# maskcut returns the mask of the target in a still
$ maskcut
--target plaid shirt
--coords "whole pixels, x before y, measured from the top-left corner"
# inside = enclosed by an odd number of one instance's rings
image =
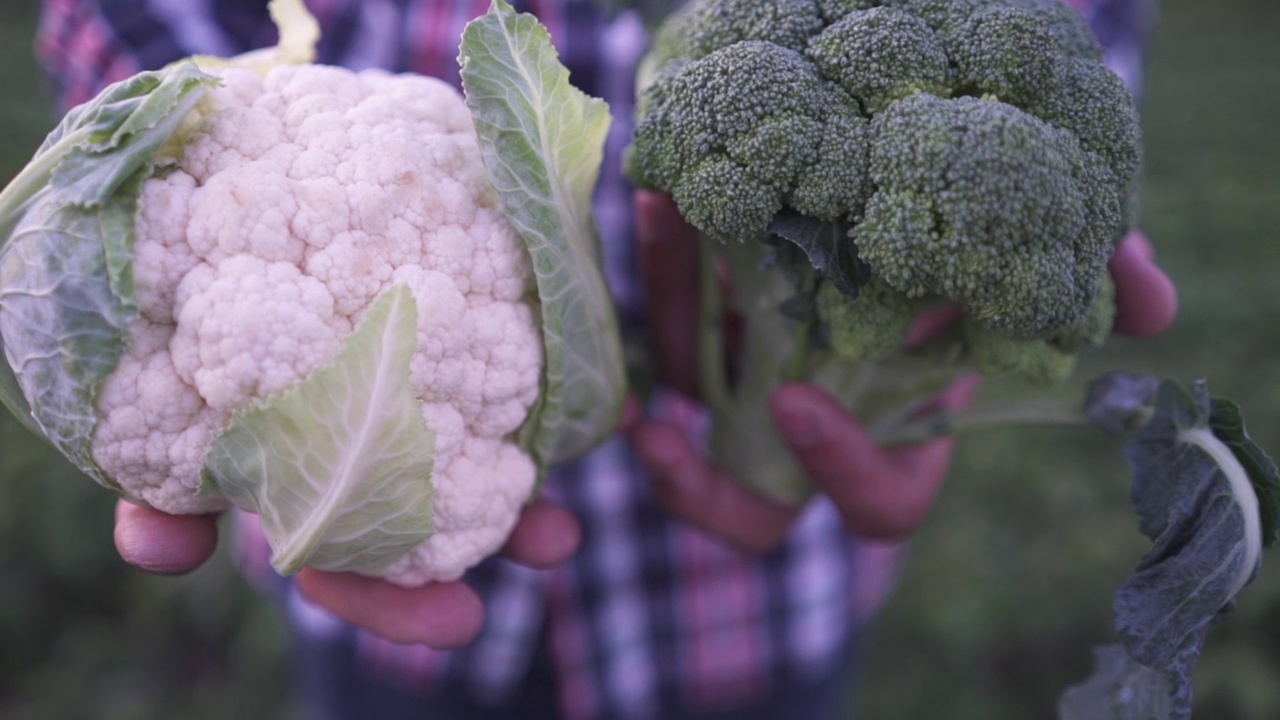
[[[470,689],[477,698],[503,699],[515,691],[544,637],[556,677],[562,715],[567,718],[656,718],[673,708],[716,708],[764,696],[775,684],[801,682],[839,672],[857,627],[871,615],[893,580],[896,549],[860,543],[847,536],[829,502],[813,501],[782,548],[764,557],[746,556],[714,538],[667,518],[652,502],[640,466],[617,438],[581,461],[556,470],[548,490],[582,521],[583,550],[561,568],[536,572],[498,559],[485,563],[467,577],[486,600],[489,620],[475,643],[451,653],[394,644],[349,627],[307,603],[285,583],[268,575],[265,547],[252,522],[241,523],[246,568],[283,590],[290,619],[303,634],[353,637],[363,661],[406,687],[428,687],[441,682]],[[106,83],[193,53],[230,55],[274,42],[264,0],[47,0],[36,48],[54,81],[63,110],[95,95]],[[647,41],[640,20],[626,13],[606,23],[589,0],[525,0],[516,8],[534,12],[548,26],[576,85],[609,101],[617,118],[597,199],[598,220],[607,240],[606,271],[625,324],[639,322],[644,310],[631,255],[630,192],[616,166],[628,136],[632,70]],[[378,67],[417,72],[457,81],[456,43],[465,22],[486,10],[490,0],[308,0],[324,29],[318,61],[356,68]],[[1068,0],[1088,17],[1108,50],[1108,61],[1136,89],[1151,0]],[[668,396],[654,410],[695,431],[703,419],[697,409]]]

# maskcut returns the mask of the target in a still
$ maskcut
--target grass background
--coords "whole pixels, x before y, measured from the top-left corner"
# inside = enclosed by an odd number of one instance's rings
[[[1110,640],[1110,593],[1146,548],[1127,505],[1127,478],[1117,443],[1077,432],[1025,430],[966,442],[935,512],[913,542],[908,572],[870,639],[869,661],[858,685],[859,717],[875,720],[1020,720],[1052,718],[1057,694],[1090,672],[1092,645]],[[6,416],[0,423],[0,719],[292,718],[280,627],[272,610],[252,595],[223,556],[186,578],[151,578],[123,567],[110,544],[112,499],[29,437]],[[1280,326],[1273,319],[1280,291],[1280,67],[1280,5],[1267,0],[1164,0],[1151,54],[1144,107],[1147,159],[1142,222],[1180,289],[1183,307],[1172,331],[1152,341],[1116,341],[1080,373],[1116,367],[1188,378],[1207,375],[1215,392],[1240,399],[1261,444],[1280,452]],[[1198,716],[1215,720],[1275,720],[1280,712],[1280,564],[1274,558],[1228,622],[1213,632],[1197,678]],[[0,182],[20,168],[53,123],[31,55],[35,0],[2,0],[0,15]]]

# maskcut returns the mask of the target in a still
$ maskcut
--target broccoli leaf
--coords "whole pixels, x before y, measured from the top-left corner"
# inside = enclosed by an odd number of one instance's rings
[[[1264,531],[1258,498],[1248,472],[1229,443],[1244,447],[1248,440],[1237,409],[1219,401],[1219,420],[1230,436],[1220,439],[1211,423],[1213,403],[1203,382],[1194,383],[1189,392],[1171,382],[1164,382],[1155,394],[1153,416],[1124,446],[1133,471],[1132,504],[1139,517],[1141,531],[1156,543],[1117,591],[1115,603],[1115,626],[1132,660],[1155,672],[1142,681],[1164,687],[1169,699],[1168,718],[1189,718],[1192,707],[1192,676],[1209,624],[1220,616],[1260,567]],[[1275,469],[1261,452],[1246,451],[1259,470],[1258,479],[1275,494]],[[1156,692],[1153,686],[1145,685],[1140,692]]]
[[[1274,545],[1280,532],[1280,473],[1272,460],[1249,436],[1245,427],[1242,412],[1234,402],[1214,397],[1211,401],[1209,422],[1214,434],[1229,447],[1246,472],[1259,500],[1262,528],[1262,541],[1265,548]]]
[[[1112,372],[1103,375],[1091,382],[1087,391],[1084,409],[1086,417],[1091,424],[1112,433],[1122,433],[1131,431],[1146,424],[1150,420],[1151,403],[1161,385],[1159,379],[1153,376],[1118,372]]]
[[[1172,693],[1166,678],[1159,673],[1134,661],[1120,644],[1095,647],[1095,670],[1085,682],[1068,689],[1059,701],[1059,720],[1165,720],[1171,716],[1170,697]]]
[[[785,211],[776,215],[767,228],[770,233],[791,242],[803,251],[814,268],[830,281],[844,295],[852,299],[857,296],[859,288],[870,280],[870,266],[858,259],[854,242],[849,236],[849,226],[842,222],[826,222],[797,213]]]
[[[95,99],[71,111],[45,141],[27,166],[0,195],[0,344],[7,362],[0,364],[0,399],[30,430],[47,439],[101,485],[119,489],[93,462],[88,448],[96,421],[94,406],[99,384],[115,369],[124,350],[124,339],[137,312],[132,279],[133,226],[141,184],[151,173],[153,158],[216,79],[199,71],[192,63],[182,63],[158,72],[140,74],[109,87]]]
[[[518,14],[502,0],[495,0],[487,14],[467,24],[460,49],[461,77],[487,172],[500,196],[507,217],[524,239],[532,258],[541,304],[545,357],[542,397],[521,430],[521,441],[542,468],[586,451],[612,431],[620,414],[625,384],[624,362],[617,320],[600,268],[599,241],[590,204],[611,120],[607,105],[573,88],[545,29],[532,15]]]
[[[426,425],[410,386],[410,361],[415,351],[417,312],[411,292],[398,285],[378,298],[331,365],[320,369],[284,393],[238,415],[227,430],[216,438],[205,461],[205,491],[223,494],[239,506],[261,516],[263,531],[271,546],[273,568],[286,575],[304,567],[377,575],[432,534],[434,434]]]

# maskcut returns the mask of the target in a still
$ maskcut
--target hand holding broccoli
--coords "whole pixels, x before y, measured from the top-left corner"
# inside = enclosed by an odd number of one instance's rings
[[[927,514],[950,462],[952,442],[948,437],[896,448],[882,448],[870,440],[860,423],[831,394],[806,382],[781,385],[769,398],[771,418],[816,491],[831,497],[851,532],[862,537],[898,538],[912,531]],[[656,496],[670,513],[753,551],[767,551],[782,541],[801,509],[777,503],[749,489],[732,475],[705,462],[687,438],[676,428],[654,421],[638,421],[629,426],[628,437],[650,472]],[[636,196],[637,230],[640,263],[647,291],[653,344],[663,379],[682,392],[697,397],[700,326],[690,308],[698,306],[698,272],[697,231],[683,220],[667,195],[641,191]],[[1177,296],[1171,281],[1156,264],[1150,243],[1137,231],[1120,243],[1109,267],[1117,288],[1116,332],[1138,337],[1158,334],[1173,321]],[[952,411],[963,410],[972,400],[978,384],[969,378],[944,391],[935,400],[936,406]],[[918,319],[907,342],[923,342],[957,318],[946,310]]]

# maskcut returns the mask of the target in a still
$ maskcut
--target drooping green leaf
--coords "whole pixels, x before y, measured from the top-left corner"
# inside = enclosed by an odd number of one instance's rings
[[[1280,472],[1272,459],[1250,437],[1245,426],[1242,412],[1235,402],[1214,397],[1211,401],[1209,424],[1214,434],[1230,448],[1247,473],[1258,499],[1262,526],[1262,541],[1265,548],[1274,545],[1280,532]]]
[[[133,228],[141,185],[151,171],[156,152],[169,141],[185,117],[215,80],[186,62],[156,73],[142,73],[106,89],[95,99],[71,111],[46,140],[26,168],[0,194],[0,343],[6,362],[0,364],[0,400],[32,431],[46,438],[97,482],[118,489],[95,465],[88,450],[95,423],[94,407],[98,386],[117,366],[131,324],[137,312],[132,277]]]
[[[540,298],[545,356],[542,396],[521,431],[521,441],[542,468],[584,452],[612,431],[620,413],[625,384],[624,364],[617,322],[602,273],[598,239],[591,203],[610,123],[607,104],[577,91],[569,82],[568,71],[560,62],[546,29],[531,15],[517,13],[502,0],[495,0],[487,14],[469,23],[463,34],[459,60],[463,85],[488,174],[500,196],[506,216],[524,240],[532,258]]]
[[[377,575],[432,534],[434,433],[427,427],[410,386],[410,361],[415,349],[417,307],[408,288],[398,285],[376,300],[332,364],[311,374],[286,392],[240,414],[214,442],[204,466],[207,491],[223,494],[241,507],[259,515],[272,551],[272,566],[284,575],[304,567]]]
[[[1134,661],[1120,645],[1108,645],[1095,648],[1095,670],[1086,681],[1067,689],[1059,703],[1059,720],[1165,720],[1173,715],[1169,699],[1172,693],[1167,680],[1159,673]]]
[[[1139,517],[1141,531],[1155,543],[1115,594],[1115,625],[1132,660],[1158,673],[1169,687],[1169,719],[1180,720],[1191,717],[1192,677],[1209,624],[1219,616],[1253,577],[1261,564],[1262,534],[1258,500],[1247,473],[1229,446],[1215,435],[1210,425],[1211,403],[1204,382],[1194,383],[1189,392],[1168,381],[1157,390],[1152,419],[1126,444],[1126,454],[1133,469],[1132,504]]]

